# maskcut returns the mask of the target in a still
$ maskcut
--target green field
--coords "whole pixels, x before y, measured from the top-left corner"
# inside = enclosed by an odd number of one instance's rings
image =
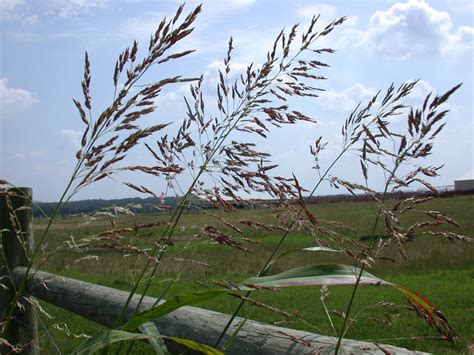
[[[413,312],[406,309],[406,300],[390,287],[366,287],[359,290],[353,314],[357,320],[347,333],[348,338],[375,341],[440,354],[467,353],[468,346],[474,343],[474,243],[450,241],[431,236],[419,235],[414,241],[407,244],[408,263],[402,260],[395,249],[389,252],[398,262],[380,261],[370,272],[388,281],[401,284],[422,293],[443,311],[462,339],[458,345],[438,340],[412,340],[418,336],[427,337],[436,336],[436,332]],[[201,239],[190,242],[190,238],[204,225],[218,222],[214,217],[204,214],[190,214],[184,216],[177,232],[177,245],[170,248],[159,268],[159,277],[151,286],[149,295],[158,296],[178,271],[183,270],[167,296],[203,288],[195,281],[212,285],[212,280],[226,280],[239,281],[256,274],[278,241],[279,232],[251,229],[235,222],[242,230],[244,236],[258,240],[260,244],[246,244],[253,252],[244,253],[228,246],[220,245]],[[47,257],[39,266],[43,270],[124,290],[130,289],[131,283],[141,264],[137,256],[123,256],[118,253],[97,253],[98,259],[77,260],[85,255],[67,251],[64,242],[72,237],[77,241],[110,228],[108,220],[96,220],[84,226],[80,216],[57,220],[48,238],[48,251],[61,248]],[[289,321],[286,326],[334,336],[320,299],[320,287],[285,288],[278,292],[264,291],[254,292],[253,298],[289,312],[298,312],[306,322],[284,318],[268,311],[248,305],[244,307],[241,315],[265,322]],[[320,220],[332,220],[344,223],[352,228],[347,235],[357,240],[370,232],[374,220],[375,204],[368,202],[342,202],[312,205],[310,209]],[[54,316],[50,321],[43,317],[56,344],[64,352],[70,352],[81,341],[51,327],[56,323],[66,323],[73,334],[93,334],[101,328],[91,322],[44,303],[44,308]],[[437,199],[424,204],[424,208],[446,212],[463,226],[457,233],[469,236],[474,236],[474,196]],[[353,263],[351,259],[341,254],[322,252],[300,252],[280,260],[275,266],[273,273],[299,266],[317,263]],[[277,223],[270,209],[238,210],[225,217],[232,221],[251,219],[273,224]],[[333,286],[326,301],[328,310],[345,311],[352,287]],[[289,235],[282,250],[315,246],[314,240],[301,231]],[[164,215],[119,216],[118,227],[167,220]],[[237,303],[235,299],[223,297],[201,305],[202,307],[228,313],[233,311]],[[43,330],[41,341],[45,353],[54,353],[55,346]],[[143,234],[131,240],[139,247],[144,247],[143,239],[152,238],[158,229],[149,235]],[[45,228],[46,220],[36,219],[35,232],[37,238]],[[417,212],[411,212],[403,223],[409,224],[420,218]],[[376,304],[382,300],[397,303],[392,307],[383,307]],[[341,319],[333,313],[332,318],[337,330],[342,325]],[[391,318],[390,325],[382,321]],[[208,268],[195,262],[207,263]],[[191,258],[194,262],[178,260]]]

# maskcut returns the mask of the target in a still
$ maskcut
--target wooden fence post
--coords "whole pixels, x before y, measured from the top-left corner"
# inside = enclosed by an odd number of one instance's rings
[[[2,238],[2,251],[0,277],[3,277],[0,282],[9,289],[7,290],[2,289],[0,299],[0,319],[5,320],[8,313],[10,304],[14,296],[14,285],[10,279],[10,272],[15,268],[21,266],[28,266],[29,258],[34,246],[32,209],[32,189],[26,187],[3,190],[10,194],[4,195],[0,195],[0,227]],[[20,300],[22,307],[15,310],[13,319],[6,335],[6,339],[10,344],[22,346],[22,354],[39,354],[37,322],[34,306],[24,299]],[[0,353],[9,352],[5,350],[11,350],[0,344]]]

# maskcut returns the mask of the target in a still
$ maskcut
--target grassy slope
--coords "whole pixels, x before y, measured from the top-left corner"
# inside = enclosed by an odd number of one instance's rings
[[[361,289],[356,301],[355,314],[360,311],[357,323],[350,330],[346,337],[371,340],[442,354],[462,352],[466,345],[474,343],[474,299],[474,249],[473,245],[424,237],[409,244],[410,263],[381,263],[370,271],[387,280],[405,285],[424,294],[444,311],[454,327],[464,338],[461,348],[439,341],[418,341],[406,339],[415,336],[432,336],[436,333],[413,313],[404,309],[405,300],[391,288],[373,287]],[[227,247],[201,243],[193,252],[185,251],[178,256],[185,256],[212,264],[209,269],[190,264],[170,293],[174,294],[199,288],[194,281],[215,279],[240,280],[255,274],[277,241],[278,235],[246,229],[245,234],[262,241],[262,245],[254,246],[253,254],[243,254]],[[52,255],[41,267],[46,270],[85,280],[126,290],[130,287],[131,274],[139,267],[134,257],[124,258],[116,254],[102,254],[98,261],[88,260],[74,263],[75,254],[63,252]],[[255,293],[252,297],[288,311],[298,311],[310,325],[299,322],[292,323],[287,326],[328,334],[333,334],[319,298],[319,286],[281,290],[275,293],[263,292]],[[354,237],[368,234],[374,217],[375,206],[371,203],[350,203],[312,205],[312,210],[318,218],[338,220],[347,224],[359,231]],[[462,235],[474,235],[474,222],[472,218],[474,198],[469,196],[431,201],[425,207],[447,212],[463,225]],[[78,229],[78,219],[65,219],[57,222],[50,240],[50,248],[60,244],[73,233],[76,238],[107,228],[101,221]],[[347,258],[331,253],[301,253],[280,261],[276,266],[275,272],[304,264],[336,262],[349,262]],[[93,333],[101,328],[92,323],[49,306],[45,306],[56,316],[55,322],[67,322],[74,333]],[[332,287],[327,302],[328,309],[344,310],[351,291],[351,287]],[[268,210],[242,211],[230,218],[234,220],[255,218],[275,224]],[[250,318],[266,322],[281,321],[281,317],[263,310],[247,306],[242,313],[251,312]],[[289,236],[284,248],[298,248],[312,246],[312,240],[300,233]],[[235,300],[223,298],[201,306],[224,312],[231,312],[235,306]],[[184,226],[201,225],[213,221],[212,217],[200,215],[186,215],[183,221]],[[80,341],[58,335],[57,331],[52,330],[60,348],[69,351]],[[169,258],[161,267],[162,280],[172,276],[177,269],[177,262]],[[394,319],[392,327],[366,317],[372,317],[382,319],[386,311]],[[369,307],[380,301],[390,301],[399,304],[394,308]],[[156,216],[137,216],[135,223],[145,223],[156,220]],[[165,284],[156,283],[151,290],[152,295],[158,295]],[[121,226],[132,222],[131,217],[124,217],[120,219]],[[37,236],[44,227],[44,221],[39,220],[37,224]],[[43,344],[47,350],[52,349],[51,342],[44,339]],[[412,213],[406,223],[416,220],[416,213]],[[334,315],[335,326],[340,325],[340,319]],[[192,234],[192,229],[179,233]],[[174,250],[181,251],[179,246]]]

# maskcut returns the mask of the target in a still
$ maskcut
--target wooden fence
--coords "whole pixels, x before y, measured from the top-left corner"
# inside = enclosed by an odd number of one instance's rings
[[[28,187],[8,191],[17,194],[10,197],[0,196],[0,230],[2,230],[2,263],[0,263],[0,320],[4,321],[8,315],[11,303],[15,301],[15,291],[26,281],[28,295],[72,312],[107,327],[112,327],[128,297],[128,293],[111,288],[97,285],[33,269],[27,270],[28,255],[31,251],[33,240],[33,224],[31,214],[32,191]],[[336,338],[251,321],[247,321],[241,329],[237,338],[226,354],[329,354],[334,353]],[[162,335],[191,339],[212,346],[229,320],[229,315],[193,307],[183,307],[167,315],[156,319],[154,323]],[[11,344],[25,345],[23,353],[30,354],[38,354],[40,350],[35,310],[31,304],[20,300],[24,307],[15,309],[13,321],[5,338]],[[406,349],[390,346],[352,340],[344,340],[342,354],[360,354],[364,353],[377,354],[421,354]],[[128,320],[135,312],[140,296],[135,294],[127,309],[124,321]],[[145,297],[139,309],[141,311],[148,309],[156,302],[155,298]],[[180,353],[184,349],[177,344],[167,342],[168,349],[173,353]],[[230,336],[243,319],[236,318],[224,341]],[[0,342],[0,353],[7,353],[9,349]],[[11,208],[15,211],[15,218],[12,217]],[[12,201],[11,205],[7,207],[7,201]]]

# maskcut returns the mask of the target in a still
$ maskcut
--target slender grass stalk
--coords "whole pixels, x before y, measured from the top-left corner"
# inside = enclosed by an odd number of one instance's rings
[[[200,177],[207,169],[209,163],[230,134],[237,126],[242,118],[247,116],[250,113],[252,106],[256,99],[250,100],[241,111],[241,108],[245,101],[243,98],[238,107],[230,117],[229,123],[221,132],[220,136],[214,140],[214,144],[213,148],[200,168],[185,196],[181,201],[171,219],[172,224],[167,226],[163,234],[164,237],[168,231],[168,237],[171,237],[179,221],[188,199]],[[313,36],[311,40],[292,57],[288,60],[288,64],[285,66],[281,64],[276,74],[270,80],[266,80],[265,84],[260,86],[261,88],[255,96],[257,98],[280,76],[298,56],[314,42],[320,37],[328,33],[323,33]],[[126,301],[115,324],[115,328],[122,322],[126,309],[130,303],[132,297],[150,264],[150,260],[147,260]],[[263,272],[273,258],[276,253],[288,234],[288,230],[272,254],[259,275]],[[142,300],[152,280],[150,278],[141,297],[136,309],[140,306]],[[162,256],[165,252],[167,248],[163,248],[158,254],[157,261],[159,262]],[[341,24],[345,19],[345,17],[325,28],[329,30],[330,26]],[[323,176],[315,188],[312,193],[313,194],[326,175]],[[152,256],[157,252],[157,246],[152,250]],[[313,18],[311,28],[317,20],[317,18]],[[154,275],[158,266],[157,263],[152,273]],[[227,324],[224,334],[227,329],[230,324]],[[233,123],[231,119],[237,117]]]
[[[25,276],[18,287],[14,286],[15,295],[9,306],[7,319],[3,328],[2,337],[6,333],[11,323],[16,305],[26,291],[30,272],[51,228],[63,205],[82,188],[111,174],[120,170],[139,170],[157,175],[164,171],[168,171],[167,179],[173,180],[179,167],[173,172],[173,159],[178,158],[180,164],[184,162],[192,174],[192,181],[185,193],[179,184],[177,186],[183,195],[165,227],[157,235],[164,241],[164,245],[155,245],[142,267],[112,328],[117,328],[122,325],[129,306],[138,289],[144,286],[132,316],[136,315],[152,284],[161,262],[169,248],[166,242],[170,242],[186,208],[190,205],[194,191],[200,191],[199,184],[204,174],[211,173],[219,164],[220,155],[227,148],[230,135],[236,130],[243,127],[249,122],[248,118],[260,110],[268,114],[270,123],[292,123],[301,120],[313,120],[298,111],[287,111],[287,106],[283,109],[264,104],[271,102],[264,97],[271,92],[281,100],[285,98],[270,90],[273,84],[287,96],[316,96],[312,90],[320,90],[298,81],[298,77],[310,78],[320,80],[322,77],[309,74],[307,64],[310,63],[313,68],[326,65],[317,61],[308,62],[299,58],[299,67],[291,69],[293,64],[303,52],[319,38],[329,33],[338,25],[344,22],[345,18],[334,21],[321,32],[313,33],[313,28],[318,18],[314,17],[307,31],[302,33],[302,43],[298,50],[289,47],[296,35],[296,24],[286,38],[283,30],[276,40],[272,52],[267,53],[267,60],[260,70],[252,70],[252,65],[248,67],[246,82],[243,75],[241,79],[244,89],[237,88],[237,79],[234,86],[229,86],[230,56],[232,48],[232,38],[229,43],[229,50],[225,61],[226,67],[225,79],[221,73],[221,82],[218,86],[220,121],[216,118],[213,127],[214,134],[211,140],[206,129],[212,119],[204,126],[204,105],[203,101],[201,123],[194,116],[194,122],[204,130],[198,132],[201,150],[200,165],[198,169],[190,168],[182,149],[170,148],[167,154],[162,152],[163,159],[158,158],[169,170],[162,170],[145,167],[128,167],[121,169],[113,169],[109,167],[124,158],[128,150],[137,145],[138,141],[164,128],[167,124],[153,126],[143,130],[129,123],[154,111],[154,101],[163,86],[172,83],[199,81],[199,85],[190,87],[197,107],[199,101],[196,97],[202,79],[192,78],[182,79],[178,76],[147,85],[137,94],[132,96],[130,92],[151,66],[187,55],[193,51],[177,53],[165,58],[161,58],[174,44],[193,31],[190,27],[200,10],[199,5],[178,28],[174,26],[183,9],[182,5],[178,10],[174,19],[167,24],[165,19],[150,40],[149,52],[142,63],[135,62],[138,44],[135,40],[132,49],[128,48],[119,56],[114,73],[114,99],[112,105],[105,110],[96,122],[92,122],[90,95],[90,64],[86,52],[83,88],[85,106],[88,110],[88,120],[80,102],[74,100],[86,127],[73,172],[42,234],[29,259]],[[389,131],[382,119],[391,115],[402,105],[397,105],[386,111],[380,110],[372,121],[364,121],[372,105],[377,99],[378,93],[366,108],[356,116],[357,107],[346,122],[342,130],[344,137],[342,150],[317,181],[309,195],[303,198],[297,179],[294,177],[295,187],[298,191],[302,207],[291,222],[286,222],[287,227],[256,276],[266,276],[288,236],[293,230],[304,211],[311,217],[305,205],[312,197],[338,161],[356,142],[360,142],[364,131],[368,138],[364,138],[364,157],[368,145],[370,155],[374,149],[367,143],[371,142],[379,148],[378,137],[388,138],[395,145],[395,137],[402,137]],[[411,127],[415,127],[416,132],[421,131],[420,136],[405,148],[406,136],[401,139],[400,149],[392,171],[387,170],[379,159],[378,161],[388,174],[379,207],[372,228],[369,245],[360,256],[370,256],[376,244],[374,237],[383,213],[389,187],[397,180],[395,175],[398,169],[404,162],[404,158],[416,143],[425,156],[429,154],[431,147],[428,143],[424,148],[420,143],[427,133],[444,115],[448,111],[440,113],[430,123],[430,117],[436,113],[433,109],[420,127],[421,117],[418,112],[409,119],[409,132],[413,138]],[[343,324],[336,344],[336,355],[341,347],[342,341],[350,327],[349,319],[367,262],[363,259],[348,303]],[[410,91],[412,87],[408,84],[395,93],[393,84],[382,103],[382,107],[389,107]],[[248,291],[234,311],[215,343],[215,347],[218,347],[252,291]],[[159,304],[180,277],[184,267],[174,276],[161,293],[153,306]],[[274,168],[263,166],[266,155],[251,149],[252,155],[239,155],[245,159],[250,156],[255,164],[255,156],[263,159],[258,168],[259,173]],[[239,324],[224,346],[224,351],[229,348],[248,319],[250,312]],[[118,94],[118,83],[126,63],[130,64],[126,83]],[[446,100],[457,87],[443,96],[435,98],[429,109],[436,107]],[[128,130],[130,134],[121,144],[113,143],[120,135],[115,131]],[[103,144],[96,146],[97,142],[109,133],[118,134]],[[179,135],[186,133],[193,120],[191,116],[184,133],[180,130],[174,142],[179,145]],[[278,87],[290,77],[296,82],[290,82],[287,89]],[[286,193],[293,191],[293,187],[287,183],[280,192]],[[379,131],[374,138],[370,126],[375,123]],[[254,123],[268,131],[265,125],[255,117]],[[281,41],[282,56],[274,54]],[[363,172],[367,183],[367,173],[365,163],[361,161]],[[313,51],[314,53],[333,52],[330,48]],[[99,162],[113,153],[112,158],[99,166]],[[383,157],[396,155],[381,149]],[[209,141],[205,146],[201,142],[204,133]],[[327,309],[323,304],[332,327],[336,333]],[[125,353],[130,353],[134,345],[133,341]],[[265,137],[262,131],[249,129],[248,132],[257,132]],[[267,192],[274,196],[274,190],[268,188]],[[441,130],[442,126],[432,135],[430,140]],[[78,178],[83,178],[82,182],[74,184]],[[247,168],[242,168],[241,172],[248,173]],[[423,113],[427,104],[428,96],[424,104]],[[279,116],[286,115],[287,122]],[[232,91],[232,106],[229,96]],[[435,167],[428,172],[437,172]],[[255,191],[263,191],[256,188],[250,187]],[[245,185],[241,183],[242,188],[247,191]],[[241,100],[233,97],[235,93]],[[54,347],[59,351],[52,338]],[[182,156],[182,161],[178,156],[179,152]],[[307,95],[300,94],[307,90]],[[247,187],[251,185],[247,179]],[[291,187],[285,191],[286,185]],[[122,350],[122,342],[118,350]],[[48,336],[51,336],[45,327]],[[279,118],[273,118],[272,114]]]
[[[359,108],[359,104],[355,109],[343,126],[344,144],[344,148],[331,164],[326,170],[305,200],[308,201],[314,194],[321,183],[339,160],[352,146],[360,140],[361,133],[357,133],[357,127],[359,130],[361,125],[366,132],[368,128],[362,124],[362,120],[369,116],[367,113],[378,97],[379,93],[377,93],[371,100],[366,108],[361,110],[357,116],[356,112]],[[291,223],[289,228],[285,231],[269,257],[257,275],[257,277],[264,276],[270,264],[296,222],[298,218],[297,216]],[[242,300],[236,308],[229,321],[220,335],[215,345],[217,347],[235,318],[244,304],[245,300]],[[384,104],[379,108],[377,113],[373,119],[368,122],[369,127],[376,122],[378,123],[380,115],[384,113],[385,105],[392,104],[400,98],[398,98],[391,101],[388,99],[384,100]],[[359,283],[364,269],[361,269],[359,276],[357,280],[357,284]],[[348,129],[353,124],[353,132],[349,133]],[[412,148],[413,144],[411,145],[403,151],[406,152]],[[391,182],[391,179],[395,173],[395,170],[389,179]],[[246,297],[248,297],[251,291],[247,291]],[[384,197],[388,188],[388,184],[384,193]],[[380,215],[380,210],[377,218],[377,222]],[[240,329],[240,326],[236,331],[237,333]],[[235,338],[235,333],[234,335],[230,338]],[[302,213],[301,210],[298,215]]]
[[[327,307],[325,302],[324,301],[324,296],[321,296],[321,302],[323,306],[325,312],[329,322],[332,330],[333,330],[334,335],[337,336],[337,333],[334,324],[330,315]]]
[[[200,167],[198,172],[174,213],[170,220],[172,224],[171,227],[167,226],[162,235],[162,237],[166,236],[171,237],[177,225],[186,206],[187,201],[200,178],[207,170],[209,164],[229,136],[235,129],[243,118],[247,117],[248,113],[260,94],[264,93],[268,88],[285,70],[281,65],[275,75],[265,83],[257,92],[254,99],[249,100],[245,102],[246,98],[241,100],[237,108],[230,116],[228,114],[229,125],[226,127],[215,141],[210,153],[204,162]],[[128,297],[115,324],[115,328],[120,324],[124,316],[126,308],[130,303],[132,297],[143,277],[151,262],[148,260],[143,268]],[[293,62],[304,51],[300,49],[293,57],[289,59],[288,63]],[[164,249],[158,253],[157,261],[159,262],[166,249]],[[145,292],[143,292],[137,307],[141,304]],[[151,253],[153,255],[158,251],[156,246]],[[145,290],[148,289],[151,279],[149,279]],[[319,34],[312,42],[316,41],[320,36]],[[156,270],[158,265],[154,265]]]
[[[171,224],[168,225],[162,234],[162,237],[168,234],[167,238],[171,237],[180,219],[189,198],[195,186],[201,177],[207,170],[208,165],[232,132],[233,132],[243,118],[247,116],[252,106],[260,95],[265,92],[270,85],[286,70],[281,64],[277,73],[260,88],[255,96],[255,98],[246,102],[246,98],[242,99],[237,107],[231,115],[227,117],[229,123],[222,131],[219,137],[215,139],[213,148],[200,168],[198,172],[174,213],[170,220]],[[126,310],[146,271],[151,263],[148,259],[133,287],[115,323],[114,327],[120,326]],[[148,280],[144,290],[136,307],[134,314],[136,314],[152,281],[152,278],[158,268],[158,264],[166,251],[164,247],[158,254],[155,265],[152,271],[152,276]],[[271,261],[288,234],[288,230],[280,241],[278,247],[276,248],[259,274],[259,277]],[[295,55],[288,60],[288,64],[292,62],[304,51],[301,48]],[[174,282],[174,280],[157,301],[157,303],[164,297]],[[312,195],[329,171],[329,168],[313,190]],[[225,333],[238,312],[237,311],[222,333]],[[152,256],[157,252],[157,247],[153,247]],[[313,39],[312,43],[321,36],[319,35]],[[237,310],[240,310],[243,300]],[[218,341],[222,340],[222,334]],[[342,157],[342,152],[338,158]],[[130,351],[131,347],[129,347],[128,352]],[[290,228],[294,226],[294,222]],[[228,102],[226,104],[228,108]]]
[[[48,338],[51,342],[56,351],[57,354],[61,355],[62,353],[54,339],[54,338],[50,332],[49,331],[47,326],[42,319],[40,315],[36,310],[37,309],[34,309],[34,313],[35,313],[39,322],[41,326],[44,330]]]
[[[234,129],[229,129],[228,132],[224,131],[216,142],[215,147],[200,168],[198,173],[194,178],[186,193],[181,200],[177,208],[170,219],[171,225],[169,223],[161,235],[162,238],[166,236],[169,240],[171,238],[176,227],[188,202],[188,200],[194,188],[202,175],[206,172],[208,164],[224,142],[227,137]],[[118,327],[123,320],[126,311],[139,285],[151,263],[150,259],[148,259],[141,271],[141,272],[138,278],[135,282],[123,307],[114,325],[114,328]],[[158,268],[158,264],[165,253],[166,248],[164,248],[158,252],[155,265],[139,300],[135,308],[134,315],[136,314],[151,284],[153,276],[154,276]],[[177,275],[175,275],[174,279],[160,296],[155,303],[155,305],[159,303],[169,290],[174,282],[176,281]],[[158,251],[158,247],[156,245],[151,253],[152,257]],[[130,352],[134,343],[132,343],[126,353]],[[236,123],[232,128],[233,128],[238,124]]]
[[[84,154],[79,157],[67,184],[60,197],[48,221],[46,228],[37,242],[29,259],[25,274],[19,286],[11,303],[10,303],[6,321],[3,328],[2,336],[5,336],[9,328],[13,315],[13,313],[17,303],[22,296],[26,288],[29,277],[29,273],[32,267],[37,255],[48,235],[52,225],[59,213],[64,203],[70,199],[77,191],[77,187],[70,193],[71,188],[78,177],[85,162],[85,157],[93,148],[100,136],[100,131],[93,133],[90,139],[84,150]]]
[[[277,244],[263,266],[258,273],[257,277],[265,276],[264,275],[266,272],[269,265],[272,261],[292,229],[296,223],[297,216],[290,224],[279,240]],[[317,190],[320,185],[324,180],[328,174],[339,160],[350,148],[350,146],[346,146],[331,164],[325,171],[316,184],[310,193],[306,198],[307,201],[312,197]],[[239,304],[234,311],[231,317],[221,333],[215,344],[216,349],[217,348],[231,325],[245,303],[245,299],[242,299]],[[234,339],[248,318],[245,318],[239,327],[235,331],[232,335],[230,339]],[[253,291],[247,291],[244,297],[248,297]],[[297,214],[299,215],[303,212],[301,211]]]
[[[352,309],[355,298],[366,264],[362,263],[360,267],[360,270],[358,275],[349,300],[341,330],[339,334],[338,339],[335,350],[335,354],[338,355],[342,342],[342,340],[346,332],[347,322],[349,318],[350,313]],[[382,210],[382,206],[381,206],[378,211],[374,222],[370,236],[371,241],[369,251],[370,252],[375,244],[374,239],[376,229],[378,226],[378,224]],[[381,204],[383,205],[385,201],[387,194],[389,184],[387,183],[382,197]],[[389,180],[393,177],[393,173],[392,175]],[[392,172],[394,173],[396,169]]]
[[[161,235],[162,239],[164,237],[171,238],[176,227],[180,219],[194,188],[203,174],[207,171],[208,164],[212,161],[213,157],[224,143],[226,139],[232,132],[240,121],[245,115],[246,107],[250,107],[253,103],[254,100],[252,100],[243,108],[244,101],[242,101],[235,112],[230,117],[238,117],[233,125],[228,127],[226,132],[225,129],[215,142],[215,144],[210,154],[209,154],[191,183],[186,193],[180,201],[178,206],[170,219],[171,225],[169,223]],[[148,259],[145,264],[132,289],[113,327],[118,327],[123,320],[127,308],[130,303],[133,296],[151,263],[150,259]],[[139,307],[153,279],[149,278],[135,310],[135,314]],[[156,272],[158,265],[166,250],[164,247],[157,255],[156,263],[152,272],[153,276]],[[159,247],[155,246],[152,251],[151,256],[157,253]],[[259,90],[263,91],[266,87]],[[161,295],[164,297],[166,293]],[[160,298],[158,302],[162,299]]]
[[[25,275],[22,280],[18,288],[15,293],[15,295],[10,304],[5,324],[3,329],[2,336],[5,336],[9,328],[13,315],[17,303],[22,296],[26,288],[29,277],[29,272],[33,265],[35,258],[48,234],[53,222],[57,216],[61,208],[63,202],[70,188],[75,180],[76,175],[83,160],[80,160],[77,164],[71,177],[62,195],[53,212],[43,233],[35,247],[31,256],[28,263]]]
[[[386,200],[389,187],[392,183],[394,177],[402,162],[401,158],[396,160],[394,167],[386,181],[379,208],[373,224],[370,236],[371,241],[367,253],[370,254],[374,247],[376,243],[375,234],[380,218]],[[366,263],[361,263],[360,268],[359,274],[357,276],[356,282],[354,286],[347,306],[343,323],[339,334],[338,339],[335,350],[336,355],[339,353],[342,343],[344,337],[347,330],[347,324],[355,299],[358,289],[360,285],[360,281],[366,267]],[[414,145],[412,144],[402,153],[406,154]]]

